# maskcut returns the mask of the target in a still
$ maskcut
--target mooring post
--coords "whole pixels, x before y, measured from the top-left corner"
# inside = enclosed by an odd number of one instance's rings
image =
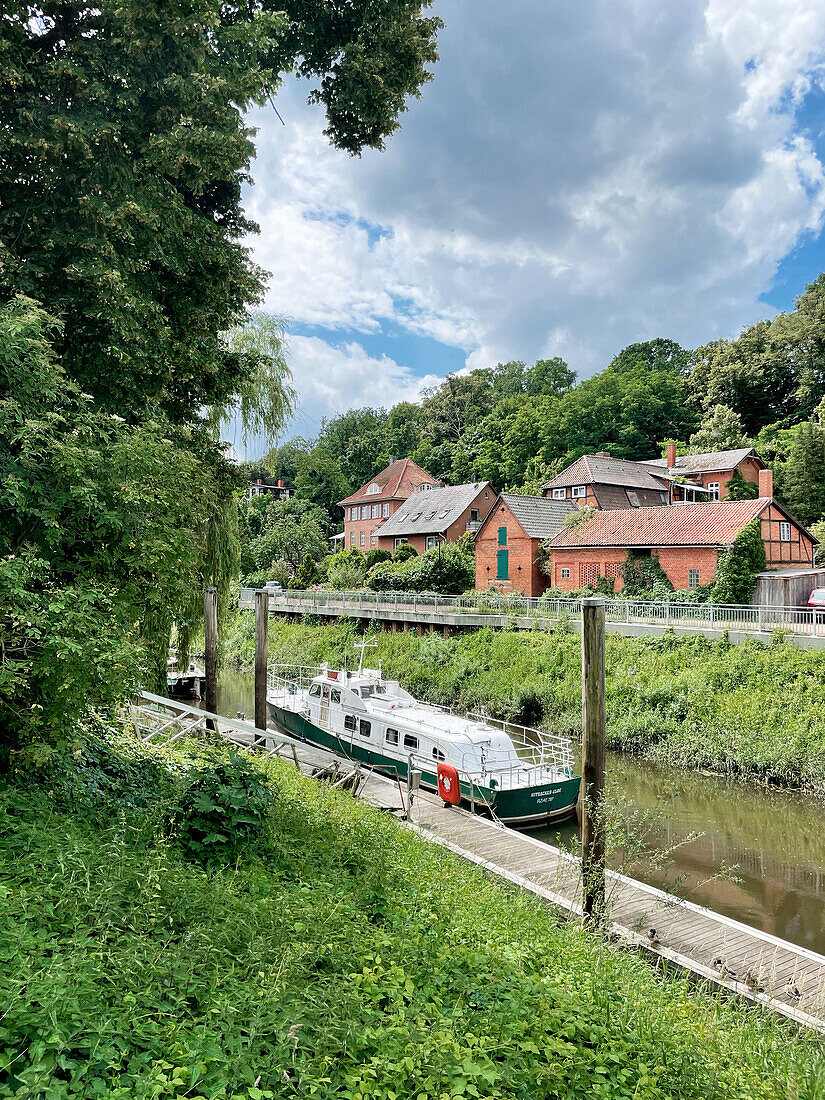
[[[605,896],[605,844],[603,810],[603,797],[605,778],[605,601],[600,598],[583,598],[582,603],[582,789],[581,793],[583,910],[585,918],[600,920],[603,915]]]
[[[255,666],[254,678],[255,708],[255,725],[258,729],[266,730],[268,635],[269,609],[269,593],[265,590],[258,590],[255,594]],[[265,745],[267,739],[256,735],[254,741],[256,746]]]
[[[206,711],[217,713],[217,588],[211,587],[205,589],[204,596],[205,665],[205,689],[204,702]],[[207,726],[211,731],[216,732],[215,724],[212,719],[207,719]]]

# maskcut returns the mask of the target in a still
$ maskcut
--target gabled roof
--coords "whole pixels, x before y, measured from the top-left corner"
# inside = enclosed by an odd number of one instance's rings
[[[577,528],[565,528],[551,541],[551,547],[607,547],[640,548],[686,546],[726,547],[732,544],[738,532],[773,502],[770,497],[749,500],[686,504],[675,504],[670,506],[600,511]]]
[[[665,458],[642,460],[641,464],[660,469],[664,472],[673,471],[677,474],[693,474],[733,470],[747,457],[751,456],[761,463],[761,460],[753,448],[745,447],[736,449],[714,452],[677,456],[674,467],[667,468]]]
[[[497,512],[499,501],[506,505],[528,538],[547,539],[556,534],[562,527],[567,514],[577,510],[576,504],[569,500],[553,500],[545,497],[527,496],[510,493],[502,493],[494,505],[478,534],[477,539],[488,522],[493,522],[493,518]]]
[[[354,493],[338,503],[342,505],[364,501],[376,501],[390,499],[405,499],[423,483],[437,484],[436,480],[409,458],[392,461],[384,470],[377,474]],[[366,491],[373,484],[378,486],[378,491],[370,494]]]
[[[489,482],[476,482],[428,490],[422,489],[415,490],[396,511],[378,530],[379,537],[391,536],[396,537],[417,534],[437,534],[446,531],[476,499],[485,489],[493,495]]]
[[[587,484],[601,484],[621,486],[627,488],[663,490],[662,479],[670,480],[666,470],[655,473],[640,462],[596,455],[584,455],[543,486],[544,490]]]

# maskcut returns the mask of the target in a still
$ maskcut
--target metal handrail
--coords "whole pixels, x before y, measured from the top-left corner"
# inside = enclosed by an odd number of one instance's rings
[[[559,620],[563,616],[578,618],[581,613],[581,600],[561,597],[526,597],[515,594],[474,593],[465,595],[447,595],[419,593],[315,590],[286,590],[271,599],[270,610],[277,612],[280,605],[297,605],[307,613],[323,609],[338,612],[390,609],[403,612],[463,615],[484,615]],[[629,624],[680,625],[722,629],[731,628],[759,633],[778,631],[825,635],[825,611],[782,605],[748,605],[697,603],[671,600],[653,601],[605,599],[606,621]],[[248,610],[254,606],[254,589],[241,589],[239,606]]]

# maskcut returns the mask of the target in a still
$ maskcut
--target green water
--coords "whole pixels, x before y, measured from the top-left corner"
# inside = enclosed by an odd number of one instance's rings
[[[769,790],[703,773],[683,772],[619,754],[608,754],[608,783],[613,796],[622,800],[621,819],[626,821],[630,839],[619,836],[610,862],[625,873],[795,943],[825,954],[825,805],[818,800],[790,792]],[[218,690],[218,712],[233,718],[239,710],[251,719],[254,712],[252,678],[249,674],[223,674]],[[550,843],[574,847],[577,839],[576,823],[531,834]],[[661,851],[673,848],[666,866],[656,866]],[[682,842],[696,832],[702,836]]]

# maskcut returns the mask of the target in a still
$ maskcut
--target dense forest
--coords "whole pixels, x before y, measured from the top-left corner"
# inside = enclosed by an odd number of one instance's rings
[[[316,561],[326,553],[326,538],[341,526],[338,502],[397,457],[411,457],[432,475],[449,483],[488,479],[496,489],[539,494],[542,483],[583,454],[605,449],[617,458],[644,459],[662,454],[665,442],[676,441],[678,454],[753,446],[775,473],[775,494],[804,525],[815,525],[825,514],[825,273],[797,298],[795,310],[749,326],[738,337],[687,350],[668,338],[633,344],[621,351],[600,373],[581,381],[562,359],[539,360],[531,366],[517,360],[450,376],[419,403],[403,402],[389,409],[363,408],[342,413],[324,422],[316,439],[292,438],[247,467],[252,477],[274,476],[297,488],[295,499],[277,504],[258,499],[243,510],[244,571],[267,568],[274,561],[286,561],[295,569],[308,553]]]

